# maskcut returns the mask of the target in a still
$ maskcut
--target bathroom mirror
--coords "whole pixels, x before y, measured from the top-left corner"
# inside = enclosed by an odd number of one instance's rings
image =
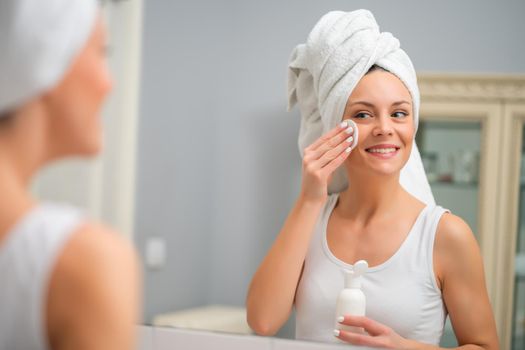
[[[521,16],[525,11],[524,1],[510,0],[503,4],[487,0],[444,1],[432,3],[411,0],[400,3],[372,1],[241,1],[235,0],[149,1],[129,0],[110,3],[109,18],[113,44],[111,65],[116,74],[116,90],[105,113],[107,140],[105,154],[86,171],[82,168],[68,173],[70,178],[87,178],[88,186],[74,186],[80,198],[73,201],[132,237],[144,263],[144,324],[250,334],[245,319],[244,301],[250,279],[275,238],[300,190],[301,166],[297,143],[300,118],[298,109],[286,112],[287,63],[292,49],[304,41],[315,22],[327,11],[367,8],[373,12],[383,31],[394,32],[411,58],[423,78],[420,146],[424,163],[437,199],[445,198],[463,214],[474,229],[481,244],[502,344],[523,344],[523,302],[504,306],[512,290],[523,295],[522,266],[510,276],[504,293],[494,288],[507,265],[503,256],[523,255],[523,232],[517,246],[498,245],[499,205],[507,198],[498,190],[502,174],[499,163],[505,131],[513,128],[499,123],[504,119],[506,103],[521,104],[525,101],[525,42],[521,39],[525,29]],[[52,198],[68,180],[52,181],[53,174],[45,174],[34,188],[45,198]],[[294,339],[294,315],[276,336]],[[463,79],[478,74],[506,76],[501,79]],[[504,172],[512,174],[514,161],[509,161]],[[454,334],[448,333],[445,345],[454,343]],[[460,80],[439,80],[452,74]]]
[[[513,42],[525,28],[518,28],[518,18],[513,22],[518,5],[498,6],[489,2],[422,4],[413,1],[404,4],[370,3],[355,4],[352,8],[345,1],[317,2],[251,2],[229,1],[219,3],[211,1],[179,2],[157,1],[144,3],[143,51],[136,204],[135,239],[145,261],[145,322],[159,325],[216,329],[242,333],[251,331],[244,322],[243,306],[247,287],[252,275],[273,241],[298,193],[301,175],[301,166],[297,146],[299,111],[286,112],[286,67],[291,49],[304,40],[317,19],[330,9],[353,9],[364,5],[374,13],[383,30],[392,31],[399,38],[419,72],[506,73],[525,72],[525,65],[516,57],[524,57],[523,44],[517,55],[500,55],[517,49]],[[477,233],[480,212],[479,177],[483,161],[482,144],[486,142],[487,125],[478,119],[452,121],[435,119],[422,123],[420,141],[436,197],[454,210],[460,211]],[[501,27],[487,28],[482,19],[495,14],[502,15]],[[294,338],[293,318],[277,336]],[[447,327],[445,345],[454,344],[454,336]],[[493,38],[490,42],[472,40],[473,36]],[[444,27],[436,18],[448,18]],[[452,135],[452,139],[443,140],[443,133]],[[480,9],[472,17],[471,6]]]

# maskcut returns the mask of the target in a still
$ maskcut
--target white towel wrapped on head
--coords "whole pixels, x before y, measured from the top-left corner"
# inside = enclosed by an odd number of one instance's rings
[[[322,135],[335,127],[342,119],[348,98],[359,81],[373,65],[377,65],[396,75],[405,85],[412,96],[414,121],[417,130],[420,99],[415,70],[408,55],[400,48],[399,42],[391,33],[381,32],[371,12],[363,9],[351,12],[333,11],[323,16],[317,23],[309,35],[306,43],[298,45],[293,51],[290,59],[288,73],[288,110],[298,103],[301,114],[301,127],[299,135],[299,148],[302,156],[305,148]],[[427,204],[435,204],[415,141],[410,158],[401,172],[400,182],[407,191]],[[329,193],[342,192],[348,184],[345,171],[341,166],[333,175],[329,188]]]
[[[97,0],[1,0],[0,6],[0,114],[18,107],[22,104],[44,92],[56,85],[64,75],[76,56],[84,46],[91,32],[97,16],[99,6]]]

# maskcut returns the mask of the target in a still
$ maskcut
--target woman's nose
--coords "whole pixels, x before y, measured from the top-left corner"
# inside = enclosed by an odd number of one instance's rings
[[[376,136],[392,135],[393,133],[392,121],[390,116],[388,115],[381,115],[375,119],[375,125],[373,129],[373,135]]]

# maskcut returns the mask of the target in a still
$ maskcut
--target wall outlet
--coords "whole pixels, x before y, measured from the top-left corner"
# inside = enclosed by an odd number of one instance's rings
[[[151,237],[146,240],[145,258],[145,262],[147,267],[151,269],[161,269],[165,265],[167,256],[166,251],[166,243],[164,238],[158,237]]]

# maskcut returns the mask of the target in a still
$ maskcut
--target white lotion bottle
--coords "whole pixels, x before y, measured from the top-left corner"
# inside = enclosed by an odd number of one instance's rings
[[[352,270],[345,270],[345,284],[344,288],[340,293],[337,299],[336,308],[336,313],[335,317],[336,321],[335,329],[353,332],[356,333],[364,333],[364,328],[347,326],[338,322],[339,317],[348,315],[359,316],[365,316],[366,308],[366,298],[361,288],[362,286],[362,276],[368,269],[368,264],[365,260],[361,260],[355,263]]]

